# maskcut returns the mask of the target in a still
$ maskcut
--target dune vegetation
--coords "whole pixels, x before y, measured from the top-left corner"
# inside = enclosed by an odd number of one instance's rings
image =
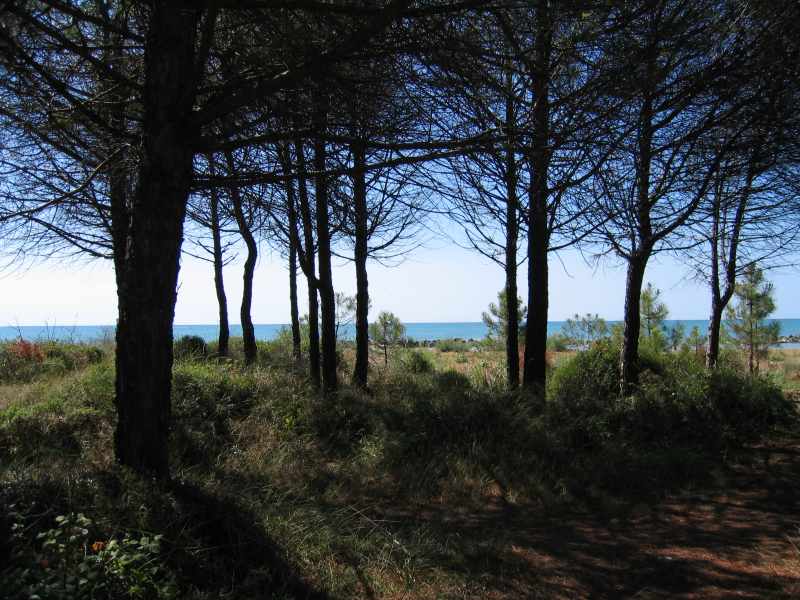
[[[606,338],[585,351],[550,354],[551,372],[545,397],[506,391],[502,352],[485,348],[393,348],[387,367],[382,358],[373,365],[369,391],[343,385],[334,403],[314,391],[285,338],[258,344],[258,361],[245,367],[240,340],[232,340],[230,358],[215,357],[215,349],[186,339],[176,342],[170,451],[175,474],[167,483],[149,479],[118,465],[113,458],[114,394],[113,348],[71,344],[3,343],[3,378],[0,387],[0,501],[10,509],[3,523],[3,565],[0,587],[9,598],[132,598],[379,597],[384,598],[569,597],[569,587],[554,586],[546,571],[531,573],[513,561],[513,535],[532,524],[513,524],[520,514],[541,519],[550,530],[575,515],[622,523],[680,493],[699,493],[727,481],[734,466],[766,441],[797,436],[796,392],[798,352],[783,351],[762,375],[746,376],[731,353],[723,366],[709,373],[693,351],[645,353],[641,383],[634,395],[619,397],[618,348]],[[352,367],[352,348],[344,343],[339,368],[344,376]],[[762,581],[766,590],[780,591],[796,579]],[[800,575],[800,555],[781,570]]]

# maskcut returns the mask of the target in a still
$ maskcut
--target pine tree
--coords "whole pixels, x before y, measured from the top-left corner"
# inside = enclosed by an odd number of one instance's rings
[[[498,294],[498,304],[490,303],[488,312],[482,312],[482,319],[488,330],[487,337],[501,346],[506,340],[508,328],[508,304],[506,300],[506,292],[504,288]],[[517,297],[517,323],[519,323],[519,328],[520,336],[524,335],[525,321],[527,314],[527,308],[522,304],[522,299]]]
[[[760,360],[767,357],[769,346],[777,340],[779,333],[779,326],[777,322],[768,323],[764,320],[776,309],[773,297],[773,284],[764,279],[763,271],[752,263],[745,271],[742,280],[735,285],[735,306],[727,308],[727,334],[733,344],[747,352],[749,371],[751,375],[758,372]]]
[[[648,283],[642,292],[640,300],[640,312],[643,325],[642,337],[646,339],[657,348],[662,349],[666,348],[666,341],[663,336],[664,322],[668,316],[669,312],[665,303],[660,301],[661,291],[650,283]]]

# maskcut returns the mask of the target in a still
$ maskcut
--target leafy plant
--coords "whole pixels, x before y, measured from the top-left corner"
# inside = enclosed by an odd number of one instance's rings
[[[171,575],[163,569],[160,558],[161,536],[133,536],[126,534],[120,539],[97,540],[96,528],[93,522],[80,512],[55,517],[55,527],[41,532],[30,541],[21,513],[12,512],[12,553],[10,565],[0,573],[0,586],[11,600],[55,600],[81,598],[112,599],[169,599],[177,597],[177,587]]]

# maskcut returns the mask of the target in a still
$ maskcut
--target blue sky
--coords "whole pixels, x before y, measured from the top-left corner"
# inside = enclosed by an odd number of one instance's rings
[[[450,243],[418,249],[400,265],[387,268],[371,262],[369,274],[374,316],[379,310],[391,310],[405,322],[479,321],[481,313],[503,285],[503,273],[499,267],[474,253]],[[60,261],[33,265],[25,270],[4,274],[0,280],[0,325],[58,325],[113,324],[116,319],[116,293],[111,262],[73,263]],[[576,313],[593,312],[607,319],[619,319],[622,314],[625,273],[622,265],[606,262],[596,269],[589,268],[576,253],[563,253],[561,261],[551,260],[550,320],[562,320]],[[672,319],[703,319],[707,317],[709,303],[707,290],[699,283],[687,278],[685,268],[673,259],[662,258],[650,263],[646,279],[661,289]],[[176,318],[179,324],[217,323],[217,309],[210,264],[185,255],[182,263]],[[285,323],[289,320],[288,272],[281,257],[263,250],[255,276],[253,318],[256,323]],[[800,318],[800,278],[796,269],[767,274],[776,285],[777,318]],[[226,266],[225,273],[231,323],[239,323],[242,260]],[[356,290],[352,264],[339,261],[333,273],[336,290],[351,294]],[[305,286],[300,291],[301,310],[305,310]],[[520,273],[522,290],[525,282],[524,266]]]

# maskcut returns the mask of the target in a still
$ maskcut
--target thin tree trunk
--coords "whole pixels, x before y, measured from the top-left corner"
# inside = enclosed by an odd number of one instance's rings
[[[720,175],[715,191],[715,202],[712,228],[711,249],[711,278],[712,304],[709,325],[706,358],[706,367],[711,370],[717,366],[719,356],[721,321],[723,312],[733,296],[735,288],[739,243],[756,169],[755,166],[757,154],[755,152],[748,169],[746,187],[740,198],[734,218],[733,228],[730,234],[728,242],[728,254],[726,258],[724,288],[723,290],[720,280],[720,248],[722,232],[720,231],[722,215],[722,187],[725,179]]]
[[[550,124],[549,85],[552,32],[548,0],[540,0],[536,9],[537,33],[535,47],[535,56],[537,73],[534,82],[535,103],[533,111],[534,129],[530,160],[532,172],[529,188],[528,261],[528,317],[526,333],[525,361],[523,378],[526,388],[543,391],[546,381],[546,354],[549,282],[548,265],[549,232],[548,223],[548,173],[551,153],[549,148],[550,136],[549,128]]]
[[[519,385],[519,315],[518,310],[517,261],[518,224],[517,172],[513,126],[515,120],[512,82],[509,70],[506,104],[506,127],[509,132],[506,153],[506,234],[505,257],[507,331],[506,336],[506,357],[507,385],[510,390],[516,389]]]
[[[624,311],[624,324],[620,366],[621,376],[621,389],[623,393],[628,393],[632,387],[638,383],[639,367],[639,341],[641,326],[640,306],[641,294],[647,262],[649,258],[649,252],[639,252],[629,257],[627,272]]]
[[[366,162],[365,151],[363,144],[354,144],[352,151],[354,159],[354,181],[355,243],[354,258],[357,290],[356,297],[356,317],[355,321],[356,335],[356,357],[353,378],[354,384],[365,389],[368,381],[369,342],[368,327],[369,302],[367,264],[368,252],[368,227],[365,166]]]
[[[298,169],[298,196],[300,203],[300,213],[302,224],[305,250],[304,254],[305,260],[302,266],[307,280],[308,294],[309,356],[309,374],[313,386],[318,389],[321,385],[321,373],[318,296],[315,272],[316,268],[313,223],[308,194],[304,149],[301,141],[298,138],[295,142],[295,151]]]
[[[317,103],[314,116],[315,124],[318,134],[314,142],[315,196],[318,262],[319,273],[318,277],[321,306],[321,319],[322,375],[323,391],[327,393],[336,392],[337,386],[335,297],[332,279],[332,264],[329,219],[328,179],[324,172],[326,167],[326,143],[322,136],[327,122],[328,99],[325,92],[318,90]]]
[[[221,241],[219,210],[219,197],[216,187],[212,187],[210,203],[211,223],[213,246],[214,281],[219,310],[219,323],[218,354],[226,357],[229,353],[229,327],[227,301],[223,276],[223,255]]]
[[[114,213],[125,222],[114,226],[115,235],[124,234],[124,239],[114,240],[115,251],[122,253],[116,258],[119,314],[116,335],[116,395],[117,421],[114,442],[117,461],[133,469],[166,478],[169,472],[168,447],[171,413],[170,401],[173,354],[173,323],[184,216],[193,174],[193,153],[184,123],[192,108],[196,86],[194,81],[197,13],[166,3],[155,3],[151,9],[145,51],[141,154],[129,222],[121,206]]]
[[[243,271],[243,289],[240,315],[243,337],[244,360],[246,364],[252,364],[257,358],[257,347],[251,313],[254,273],[258,252],[257,244],[244,213],[242,197],[237,187],[231,185],[230,192],[234,211],[234,215],[240,234],[245,242],[247,249],[247,254]],[[227,151],[226,158],[229,173],[235,173],[235,166],[232,154]]]
[[[287,197],[289,224],[290,235],[288,236],[289,250],[289,279],[290,301],[290,311],[292,338],[293,359],[299,364],[301,357],[301,337],[297,289],[297,256],[298,252],[296,240],[297,230],[298,224],[297,224],[296,201],[294,193],[294,185],[291,181],[287,181]]]
[[[290,302],[290,311],[292,338],[292,352],[295,362],[301,361],[301,334],[299,316],[299,310],[297,288],[297,252],[293,243],[290,247],[289,266]]]

